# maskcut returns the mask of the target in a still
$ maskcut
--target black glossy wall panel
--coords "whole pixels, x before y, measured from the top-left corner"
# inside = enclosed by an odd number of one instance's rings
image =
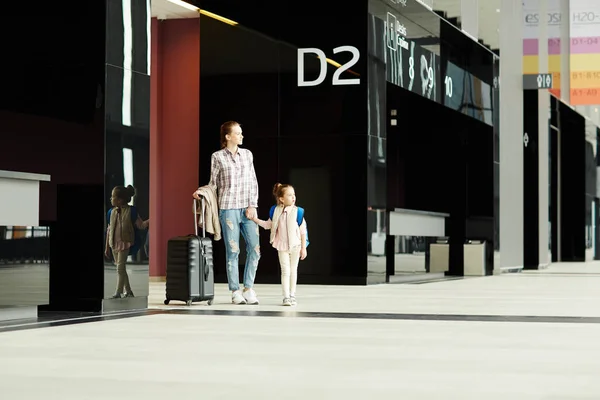
[[[57,195],[57,220],[50,225],[52,234],[50,238],[50,301],[48,306],[42,307],[43,310],[62,311],[76,311],[97,312],[102,310],[102,302],[104,289],[103,250],[102,242],[103,234],[102,228],[104,219],[101,212],[102,208],[104,188],[103,184],[95,185],[71,185],[65,184],[58,186]],[[87,222],[82,224],[82,218]],[[90,227],[96,228],[91,231]]]
[[[366,222],[367,202],[367,153],[368,149],[366,100],[367,96],[366,57],[362,57],[352,70],[360,75],[360,85],[331,85],[335,67],[328,64],[326,80],[318,86],[298,87],[298,47],[317,47],[337,62],[346,63],[349,54],[333,54],[333,47],[348,45],[357,47],[364,56],[366,45],[366,5],[344,13],[344,18],[339,18],[339,9],[322,2],[306,3],[293,7],[294,18],[286,19],[266,17],[259,3],[252,1],[232,4],[226,1],[206,1],[201,4],[207,10],[239,22],[239,26],[231,26],[205,16],[200,17],[201,55],[200,184],[206,184],[210,174],[210,155],[219,148],[219,125],[228,120],[241,122],[245,137],[244,146],[252,151],[259,184],[259,214],[265,219],[273,202],[272,187],[277,182],[290,183],[295,186],[298,204],[305,208],[310,234],[309,257],[301,263],[299,273],[301,283],[365,284],[367,258]],[[280,275],[276,252],[268,243],[268,232],[263,232],[261,240],[263,250],[257,277],[257,283],[279,283]],[[226,281],[223,245],[217,243],[215,250],[217,281]],[[319,61],[306,56],[305,61],[307,79],[314,79],[318,75]],[[292,13],[291,4],[280,2],[275,7],[281,14]],[[342,77],[351,78],[356,76],[346,72]],[[310,10],[313,5],[319,9],[318,14]],[[345,28],[349,23],[354,27],[350,30]],[[240,256],[241,269],[245,260]]]
[[[398,121],[403,124],[396,127],[388,127],[388,208],[403,208],[446,213],[451,211],[456,181],[459,177],[455,175],[454,166],[458,163],[465,163],[465,170],[458,175],[469,182],[465,195],[468,200],[463,206],[467,215],[493,217],[493,143],[492,128],[390,84],[388,84],[388,108],[402,110]],[[413,115],[425,107],[435,116],[418,125],[403,123],[403,117]],[[461,159],[461,153],[465,158]]]
[[[68,121],[87,125],[94,119],[97,88],[103,80],[104,16],[104,1],[92,1],[78,6],[78,15],[86,15],[86,18],[72,18],[73,2],[59,2],[50,7],[36,7],[26,3],[14,3],[2,13],[5,20],[15,22],[2,24],[0,28],[0,39],[3,55],[0,65],[0,79],[2,86],[0,93],[0,109],[30,115],[44,116],[54,120]]]
[[[553,97],[551,97],[551,116],[550,143],[550,187],[551,187],[549,200],[550,206],[550,240],[551,262],[559,262],[559,256],[559,219],[560,211],[558,197],[559,199],[558,184],[560,175],[558,162],[559,154],[559,147],[558,112],[558,101]]]
[[[0,169],[49,174],[52,180],[40,186],[40,219],[50,227],[49,250],[49,305],[44,309],[97,311],[101,309],[104,283],[103,252],[106,208],[105,177],[108,185],[122,184],[123,166],[122,147],[129,147],[138,152],[134,157],[134,179],[138,188],[147,192],[148,184],[149,101],[148,38],[150,3],[145,0],[126,2],[108,0],[89,2],[78,6],[78,17],[73,17],[73,2],[58,2],[51,7],[35,8],[29,4],[15,5],[5,17],[20,23],[0,26],[0,36],[5,62],[0,64],[0,119]],[[147,193],[139,204],[142,210],[148,210]],[[124,125],[129,126],[125,134],[119,129]],[[123,4],[132,6],[123,11]]]
[[[586,216],[585,197],[585,183],[586,179],[585,172],[586,163],[585,156],[585,118],[565,104],[559,103],[560,150],[561,166],[560,173],[561,186],[560,195],[560,212],[561,216],[560,233],[561,261],[585,261],[585,220]]]
[[[5,20],[14,22],[0,26],[0,44],[4,53],[0,69],[0,169],[47,174],[51,176],[51,181],[40,185],[40,225],[49,226],[50,236],[11,240],[1,252],[0,258],[8,258],[10,264],[29,263],[31,268],[12,282],[13,305],[31,304],[34,299],[46,298],[37,304],[50,304],[49,308],[61,307],[55,302],[58,298],[69,298],[68,308],[82,309],[79,300],[93,296],[95,288],[101,288],[103,281],[95,276],[83,279],[71,279],[76,274],[86,274],[91,270],[102,272],[102,254],[97,255],[101,246],[92,238],[102,232],[102,193],[79,192],[78,187],[103,187],[104,163],[104,114],[103,105],[105,38],[105,2],[94,1],[77,6],[78,17],[73,17],[73,2],[58,2],[49,7],[36,7],[28,3],[15,3],[3,13]],[[65,184],[74,189],[78,196],[63,195],[59,193]],[[75,218],[79,223],[65,233],[64,225]],[[96,264],[86,262],[87,258],[96,255]],[[6,292],[2,289],[3,304],[7,305]],[[23,302],[22,296],[29,296],[30,300]],[[96,303],[89,309],[97,309]]]
[[[402,123],[402,126],[388,127],[387,151],[388,209],[400,208],[447,213],[451,215],[448,222],[451,247],[451,274],[462,275],[462,245],[466,239],[481,239],[493,244],[494,236],[494,186],[493,133],[491,127],[416,95],[403,90],[389,83],[387,100],[389,109],[398,109],[402,111],[399,118],[416,114],[421,109],[426,107],[435,118],[431,118],[421,125]],[[490,222],[483,224],[483,219]]]
[[[523,263],[524,269],[538,269],[539,265],[539,126],[538,115],[539,109],[538,92],[533,90],[524,90],[523,95],[524,113],[523,130],[527,135],[527,143],[524,147],[523,158],[523,204],[524,210],[523,233],[524,259]]]
[[[266,6],[260,1],[202,0],[193,2],[206,10],[236,22],[233,26],[203,15],[200,19],[201,56],[200,159],[200,185],[209,181],[210,155],[219,148],[218,126],[228,120],[239,120],[245,133],[244,146],[253,151],[260,190],[259,211],[264,217],[272,203],[271,188],[276,181],[295,184],[299,204],[306,208],[311,240],[308,259],[300,264],[301,282],[364,283],[385,282],[386,261],[378,259],[387,230],[385,212],[396,207],[453,213],[452,240],[460,250],[468,233],[494,242],[495,189],[498,181],[494,163],[494,105],[493,96],[494,70],[493,55],[414,0],[408,0],[406,9],[398,4],[390,7],[407,18],[419,19],[409,25],[410,40],[428,48],[435,67],[435,86],[428,91],[426,75],[412,87],[397,85],[398,78],[411,80],[409,69],[400,73],[390,56],[384,26],[383,2],[375,0],[348,8],[335,1],[277,2]],[[303,87],[298,85],[298,48],[318,48],[331,60],[324,80],[320,85]],[[355,46],[361,57],[341,78],[360,78],[360,85],[333,85],[334,64],[349,62],[350,53],[333,54],[333,49],[339,46]],[[268,245],[265,233],[257,282],[279,282],[279,269],[275,253]],[[440,62],[452,62],[456,76],[469,88],[451,101],[447,99]],[[319,75],[319,59],[307,56],[304,61],[307,78],[314,79]],[[452,274],[462,275],[462,253],[453,251]],[[224,265],[222,244],[216,247],[216,266]],[[390,109],[398,109],[398,126],[391,126]],[[217,281],[225,281],[225,269],[217,267]],[[452,108],[456,101],[464,103],[459,109]]]

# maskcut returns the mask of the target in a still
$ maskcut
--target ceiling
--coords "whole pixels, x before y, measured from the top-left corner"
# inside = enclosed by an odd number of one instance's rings
[[[499,49],[499,32],[498,34],[500,0],[473,0],[478,2],[479,26],[479,31],[478,38],[493,49]],[[184,8],[167,0],[152,0],[152,16],[161,19],[199,18],[199,14],[195,11]],[[433,9],[446,12],[448,18],[460,18],[461,12],[461,0],[421,0],[425,3],[429,4]]]
[[[195,18],[199,18],[199,13],[196,11],[190,10],[166,0],[152,0],[151,5],[152,17],[155,17],[159,19],[176,19]]]

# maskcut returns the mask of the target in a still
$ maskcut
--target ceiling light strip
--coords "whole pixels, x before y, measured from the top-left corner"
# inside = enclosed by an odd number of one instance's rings
[[[238,22],[232,20],[205,10],[199,9],[199,13],[206,16],[210,17],[214,19],[230,25],[234,26],[238,25]]]

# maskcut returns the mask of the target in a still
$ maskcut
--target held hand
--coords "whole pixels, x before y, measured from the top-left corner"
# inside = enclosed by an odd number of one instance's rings
[[[303,260],[307,257],[307,250],[306,248],[302,248],[300,252],[300,259]]]
[[[247,218],[256,222],[255,220],[257,217],[256,208],[254,207],[248,207],[246,210],[246,216]]]

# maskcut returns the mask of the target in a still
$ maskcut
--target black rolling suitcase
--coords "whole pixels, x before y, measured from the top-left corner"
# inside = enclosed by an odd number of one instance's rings
[[[197,205],[194,200],[194,215],[195,235],[183,236],[172,238],[168,241],[167,252],[166,279],[166,298],[163,304],[168,305],[171,300],[184,301],[188,306],[195,302],[207,301],[209,306],[213,303],[214,295],[213,248],[212,240],[206,237],[205,223],[202,219],[202,236],[198,236]],[[201,200],[202,210],[201,218],[204,218],[204,199]]]

